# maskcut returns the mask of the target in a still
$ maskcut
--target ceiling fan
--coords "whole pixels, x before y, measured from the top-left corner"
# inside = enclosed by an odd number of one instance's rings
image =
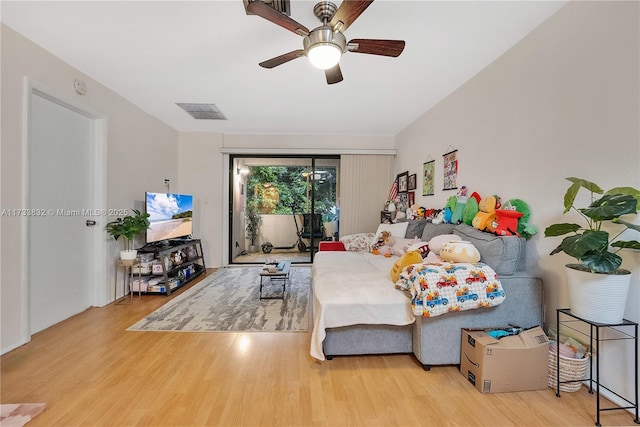
[[[321,26],[311,30],[259,0],[248,3],[247,10],[303,37],[303,49],[295,50],[273,58],[260,63],[261,67],[270,69],[302,56],[307,56],[314,67],[325,70],[326,79],[328,84],[334,84],[343,80],[339,62],[342,54],[347,52],[362,53],[385,56],[398,57],[402,52],[405,46],[405,40],[353,39],[347,43],[343,33],[364,11],[374,0],[359,1],[351,0],[343,0],[339,8],[334,4],[328,1],[321,1],[314,6],[314,14],[322,22]]]

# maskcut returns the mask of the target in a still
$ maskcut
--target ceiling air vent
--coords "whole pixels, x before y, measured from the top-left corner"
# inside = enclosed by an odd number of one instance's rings
[[[282,13],[290,17],[290,0],[255,0],[256,1],[261,1],[269,6]],[[243,0],[245,11],[247,15],[255,15],[248,11],[247,8],[248,4],[254,0]]]
[[[213,104],[182,103],[175,103],[180,107],[196,119],[209,120],[227,120],[223,113]]]

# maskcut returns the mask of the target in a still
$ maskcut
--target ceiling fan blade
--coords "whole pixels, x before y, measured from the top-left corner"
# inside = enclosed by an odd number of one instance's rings
[[[405,46],[405,41],[399,40],[387,40],[365,39],[355,39],[348,41],[347,50],[351,52],[370,54],[386,56],[397,57],[402,53]]]
[[[334,15],[330,23],[332,28],[336,29],[336,25],[340,22],[343,23],[341,27],[337,28],[338,31],[343,32],[356,20],[373,1],[373,0],[358,1],[354,0],[343,0],[343,1]]]
[[[343,78],[339,64],[337,64],[333,67],[325,70],[326,79],[328,84],[333,84],[341,82]]]
[[[302,36],[305,36],[309,34],[308,28],[269,6],[259,0],[255,0],[248,4],[247,9],[250,12],[276,24],[286,29]]]
[[[273,58],[259,63],[261,67],[270,69],[282,64],[298,58],[304,55],[304,50],[299,49]]]

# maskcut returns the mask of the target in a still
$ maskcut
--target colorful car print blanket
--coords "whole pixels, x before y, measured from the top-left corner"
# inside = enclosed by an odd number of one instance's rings
[[[412,310],[415,316],[432,317],[452,312],[496,306],[503,302],[506,297],[505,293],[496,273],[492,268],[482,262],[474,263],[415,264],[407,266],[400,275],[399,279],[395,284],[396,288],[410,293]]]

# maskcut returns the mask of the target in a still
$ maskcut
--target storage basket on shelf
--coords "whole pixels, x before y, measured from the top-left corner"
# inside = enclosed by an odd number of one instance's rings
[[[575,382],[560,384],[560,391],[569,392],[575,392],[581,389],[582,384],[581,380],[585,379],[586,370],[589,360],[589,354],[585,354],[585,357],[580,359],[574,358],[570,358],[560,355],[560,381],[570,381],[575,380]],[[557,368],[557,355],[555,350],[549,351],[548,374],[548,386],[556,390],[557,386],[557,376],[556,372]]]

